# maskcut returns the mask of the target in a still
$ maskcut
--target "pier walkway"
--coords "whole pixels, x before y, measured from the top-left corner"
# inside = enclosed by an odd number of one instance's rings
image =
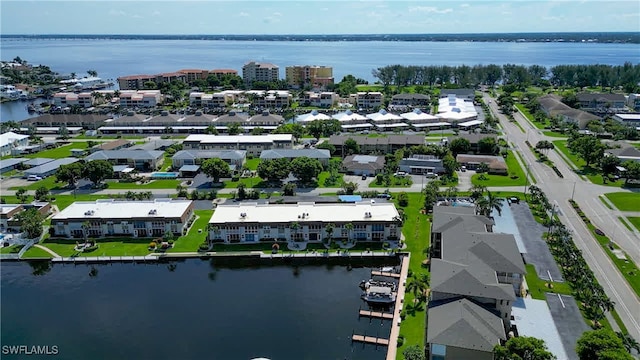
[[[389,339],[389,347],[388,345],[386,360],[395,360],[397,353],[397,340],[400,333],[400,313],[402,312],[405,290],[409,267],[410,254],[407,254],[401,257],[401,270],[399,276],[398,275],[399,281],[392,323]]]
[[[371,336],[353,334],[352,337],[352,341],[368,343],[371,344],[388,346],[390,341],[388,339]]]
[[[374,311],[366,310],[360,310],[359,312],[359,316],[364,317],[368,317],[386,319],[393,319],[394,315],[391,313],[378,312]]]
[[[386,272],[378,271],[371,271],[371,275],[374,276],[381,276],[394,278],[399,279],[401,278],[401,274],[397,273]]]

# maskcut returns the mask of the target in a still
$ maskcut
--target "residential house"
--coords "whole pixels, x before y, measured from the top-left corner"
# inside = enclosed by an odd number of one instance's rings
[[[385,156],[361,155],[357,154],[345,157],[342,163],[343,170],[350,174],[372,176],[380,173],[383,171],[385,163]]]
[[[399,163],[399,170],[405,172],[409,174],[441,174],[445,172],[442,159],[438,159],[437,157],[430,155],[425,155],[415,154],[408,158],[403,158]]]
[[[54,161],[47,162],[41,165],[35,166],[24,171],[24,178],[28,177],[29,175],[33,175],[38,176],[44,178],[55,174],[61,165],[66,165],[71,164],[79,161],[79,159],[67,157],[53,160]]]
[[[60,92],[54,94],[53,97],[54,106],[63,108],[67,107],[78,106],[84,108],[88,108],[93,106],[95,100],[90,92],[75,93],[71,92]]]
[[[103,199],[103,200],[75,202],[52,217],[51,221],[52,237],[82,238],[86,235],[92,238],[102,238],[110,236],[143,237],[162,237],[166,232],[170,232],[177,236],[185,234],[194,215],[194,203],[190,200],[156,199],[152,201],[116,201],[112,199]]]
[[[337,120],[340,122],[342,130],[349,131],[367,130],[372,128],[375,126],[370,123],[368,118],[360,114],[354,113],[350,110],[333,115],[332,118]]]
[[[438,117],[424,112],[419,109],[414,109],[413,111],[405,113],[400,114],[400,117],[405,120],[403,121],[417,130],[424,129],[441,129],[448,128],[452,125],[448,122],[444,122]]]
[[[338,94],[334,92],[305,92],[300,100],[303,105],[307,106],[311,106],[325,108],[329,108],[339,101],[340,98]]]
[[[629,161],[633,161],[640,162],[640,150],[632,146],[622,146],[624,147],[609,149],[605,150],[605,156],[614,156],[618,158],[622,162]]]
[[[29,136],[15,133],[15,132],[10,131],[0,134],[0,156],[7,156],[12,154],[12,149],[19,147],[26,146],[29,144]]]
[[[106,150],[119,150],[127,148],[131,146],[132,142],[128,140],[124,139],[117,139],[117,140],[105,142],[99,144],[92,147],[89,151],[93,153],[94,152]]]
[[[541,104],[541,109],[548,117],[557,117],[566,122],[576,124],[580,130],[584,130],[589,122],[602,119],[597,116],[584,111],[572,108],[561,101],[561,97],[554,94],[548,94],[537,98],[537,101]]]
[[[161,103],[162,99],[162,95],[160,90],[148,90],[128,91],[122,90],[119,97],[119,101],[120,107],[125,108],[150,108],[155,107]]]
[[[430,99],[429,95],[414,93],[400,93],[392,96],[390,107],[395,109],[416,108],[429,108],[430,104]]]
[[[284,158],[289,160],[293,160],[302,157],[306,157],[318,160],[324,167],[328,166],[331,156],[329,150],[321,149],[275,149],[273,150],[267,150],[263,151],[260,155],[260,160],[268,160]]]
[[[85,158],[86,161],[101,160],[106,160],[110,162],[114,165],[126,165],[137,170],[146,172],[155,171],[161,167],[164,159],[164,151],[125,150],[103,150],[91,154]]]
[[[69,129],[72,127],[80,127],[91,130],[95,130],[104,125],[110,117],[108,115],[94,114],[43,114],[20,122],[20,126],[28,126],[32,125],[38,127],[59,127],[63,125]]]
[[[367,118],[370,119],[372,123],[376,129],[382,131],[400,129],[408,129],[409,125],[403,122],[403,118],[395,114],[387,112],[385,109],[382,109],[377,112],[366,115]]]
[[[27,158],[8,158],[6,159],[0,160],[0,174],[3,174],[12,170],[19,168],[24,162],[28,160]]]
[[[20,232],[22,223],[17,219],[17,215],[31,208],[36,208],[39,214],[45,219],[51,212],[51,203],[34,201],[34,202],[27,204],[0,204],[0,232],[4,233],[9,232]]]
[[[464,166],[470,170],[477,170],[482,162],[488,166],[488,174],[507,175],[508,173],[508,168],[504,158],[500,156],[481,155],[465,154],[459,154],[455,157],[460,166]]]
[[[289,91],[277,90],[262,91],[260,90],[250,90],[245,92],[246,96],[253,97],[252,105],[261,109],[276,109],[285,108],[290,106],[292,100],[292,96]]]
[[[627,98],[627,106],[633,111],[640,111],[640,94],[630,94]]]
[[[497,143],[498,139],[497,135],[493,134],[489,134],[477,133],[469,132],[471,133],[460,133],[456,136],[449,137],[447,140],[449,143],[455,139],[460,138],[464,139],[468,141],[470,145],[470,151],[474,153],[478,153],[479,149],[479,144],[481,140],[488,138],[494,139]]]
[[[212,243],[220,242],[229,243],[255,243],[266,240],[274,240],[290,242],[292,246],[298,243],[337,241],[379,242],[387,240],[396,240],[400,238],[401,226],[399,214],[393,203],[375,203],[369,202],[347,203],[317,203],[303,202],[295,204],[262,204],[245,202],[229,205],[219,205],[209,221],[208,240]],[[332,224],[331,232],[327,231],[327,224]]]

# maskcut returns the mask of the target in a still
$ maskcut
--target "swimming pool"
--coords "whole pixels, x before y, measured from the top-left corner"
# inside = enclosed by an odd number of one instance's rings
[[[165,179],[174,179],[178,177],[180,173],[176,172],[153,172],[150,177],[152,178]]]

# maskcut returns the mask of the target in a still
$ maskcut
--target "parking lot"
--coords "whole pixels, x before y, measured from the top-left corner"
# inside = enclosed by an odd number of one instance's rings
[[[546,300],[553,318],[555,324],[568,358],[572,360],[579,360],[575,350],[577,341],[583,333],[592,330],[585,322],[579,310],[577,303],[572,296],[547,293]]]

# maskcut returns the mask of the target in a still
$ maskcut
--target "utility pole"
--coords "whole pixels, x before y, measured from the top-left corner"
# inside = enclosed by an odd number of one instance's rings
[[[523,195],[526,200],[526,195],[528,186],[529,184],[529,165],[530,164],[526,163],[525,168],[526,169],[525,176],[526,182],[524,188]]]
[[[574,200],[574,196],[576,184],[577,181],[574,181],[574,182],[572,193],[571,198],[572,202]]]

